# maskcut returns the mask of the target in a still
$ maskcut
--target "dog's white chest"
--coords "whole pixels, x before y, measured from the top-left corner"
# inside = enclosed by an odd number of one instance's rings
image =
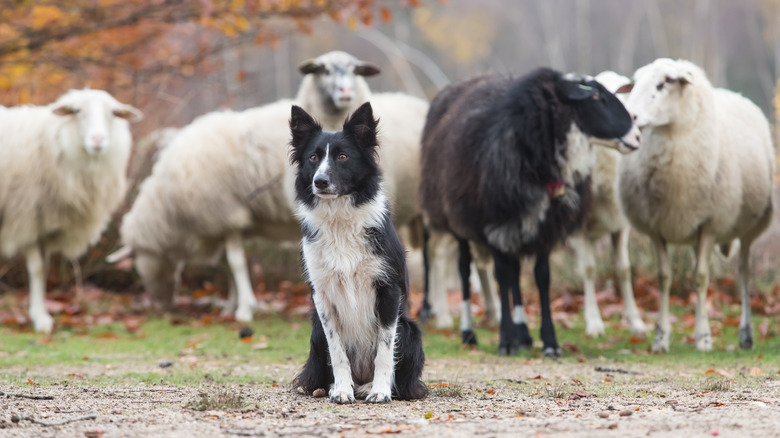
[[[380,257],[373,253],[366,232],[367,227],[376,225],[376,219],[371,214],[364,214],[348,204],[335,212],[318,208],[307,212],[303,219],[315,233],[313,237],[303,239],[302,245],[305,267],[310,281],[315,291],[315,307],[326,306],[333,317],[334,326],[345,344],[358,350],[375,348],[378,325],[376,310],[377,293],[375,283],[383,274],[383,263]]]

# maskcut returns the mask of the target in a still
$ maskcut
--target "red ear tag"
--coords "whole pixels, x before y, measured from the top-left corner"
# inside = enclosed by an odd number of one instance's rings
[[[548,183],[546,187],[548,195],[551,199],[554,199],[563,196],[565,193],[565,185],[563,181],[558,180]]]

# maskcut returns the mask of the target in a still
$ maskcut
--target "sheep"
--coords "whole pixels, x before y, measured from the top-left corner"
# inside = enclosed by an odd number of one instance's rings
[[[48,258],[52,253],[61,252],[65,257],[76,258],[85,252],[88,246],[96,242],[124,197],[126,186],[125,173],[131,151],[132,139],[128,122],[140,120],[143,114],[132,106],[121,103],[104,90],[69,90],[52,104],[45,106],[24,106],[4,109],[0,118],[0,131],[5,132],[0,142],[0,255],[7,257],[24,254],[29,280],[30,301],[29,314],[36,332],[52,332],[53,320],[45,308],[45,280]]]
[[[605,139],[622,138],[625,148],[638,148],[638,130],[633,130],[631,117],[617,98],[596,81],[577,75],[565,75],[548,68],[540,68],[520,78],[486,75],[444,88],[432,101],[423,133],[421,164],[420,202],[426,227],[452,233],[458,240],[462,288],[467,291],[471,257],[469,240],[488,247],[492,255],[501,298],[500,354],[513,354],[532,343],[523,315],[519,284],[520,256],[536,255],[535,275],[542,311],[541,333],[546,357],[561,355],[551,318],[549,298],[549,252],[583,223],[590,202],[589,195],[590,174],[593,163],[589,136]],[[509,303],[510,288],[513,293],[515,321]]]
[[[622,156],[616,149],[594,147],[595,163],[592,175],[592,207],[587,216],[583,229],[573,234],[567,243],[574,251],[578,269],[583,280],[586,334],[593,336],[605,334],[604,324],[596,301],[594,280],[595,272],[594,245],[597,240],[608,234],[611,238],[614,255],[615,271],[618,277],[619,289],[624,300],[625,317],[631,331],[638,334],[644,334],[648,329],[642,320],[635,301],[631,280],[630,264],[628,249],[630,226],[621,209],[617,193],[617,166]],[[628,78],[611,71],[604,71],[594,78],[604,85],[610,92],[619,93],[627,89],[632,81]],[[617,95],[623,101],[622,94]]]
[[[205,114],[180,130],[161,152],[151,174],[141,185],[136,201],[123,219],[120,231],[124,244],[131,248],[135,256],[135,265],[158,310],[163,310],[172,306],[179,273],[184,262],[217,263],[224,253],[231,271],[230,299],[236,303],[235,316],[238,321],[250,321],[256,302],[251,285],[243,247],[243,239],[252,235],[278,240],[298,240],[300,231],[286,200],[282,186],[287,168],[287,151],[288,133],[278,129],[257,129],[261,127],[286,126],[292,100],[282,100],[268,105],[243,111],[222,111]]]
[[[653,352],[668,352],[671,330],[669,315],[669,298],[672,276],[666,244],[692,245],[696,256],[695,276],[697,293],[695,336],[697,350],[712,350],[712,340],[705,301],[709,282],[709,257],[715,244],[726,255],[735,239],[739,240],[739,282],[742,300],[742,312],[739,330],[740,348],[747,349],[753,346],[748,286],[750,246],[769,224],[773,213],[772,196],[775,156],[767,120],[757,106],[747,99],[729,90],[713,87],[702,69],[689,61],[661,58],[638,69],[634,75],[635,84],[627,100],[627,108],[633,113],[645,139],[645,145],[639,153],[624,158],[619,165],[620,196],[626,215],[634,228],[650,237],[656,250],[661,291],[659,319],[652,347]]]
[[[419,214],[416,199],[416,183],[419,179],[418,157],[423,121],[428,105],[424,100],[396,93],[371,94],[363,77],[379,73],[379,69],[344,52],[330,52],[302,64],[299,70],[305,75],[295,100],[284,99],[264,106],[239,112],[227,111],[212,113],[199,117],[177,134],[163,151],[148,180],[143,183],[136,202],[123,220],[121,231],[123,241],[136,255],[136,268],[160,310],[171,306],[178,275],[185,261],[214,263],[220,260],[223,248],[232,274],[228,312],[235,308],[235,318],[240,321],[250,321],[256,304],[243,251],[243,238],[256,236],[278,241],[296,241],[300,239],[300,229],[294,217],[294,172],[289,170],[286,157],[289,140],[288,118],[293,104],[299,105],[319,120],[325,129],[338,129],[348,113],[370,98],[387,131],[380,138],[387,146],[380,154],[380,161],[386,176],[388,193],[394,203],[396,224],[412,223]]]

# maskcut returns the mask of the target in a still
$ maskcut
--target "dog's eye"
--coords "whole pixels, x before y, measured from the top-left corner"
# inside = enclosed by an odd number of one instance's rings
[[[319,158],[316,154],[312,154],[311,156],[310,154],[309,160],[312,162],[316,162],[320,159]]]
[[[337,156],[338,161],[342,162],[346,161],[349,157],[346,154],[342,153]]]

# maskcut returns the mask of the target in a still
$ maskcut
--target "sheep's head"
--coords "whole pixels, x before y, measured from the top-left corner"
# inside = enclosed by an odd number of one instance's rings
[[[685,96],[690,94],[690,88],[695,86],[703,78],[703,74],[697,74],[698,67],[686,61],[661,58],[649,64],[638,69],[634,75],[634,85],[627,100],[627,107],[635,117],[637,125],[641,128],[662,126],[670,124],[682,116],[689,116],[690,107],[685,104]]]
[[[313,76],[314,81],[323,101],[327,102],[337,109],[342,110],[350,108],[359,102],[354,102],[357,98],[357,85],[358,77],[363,76],[368,77],[380,73],[380,69],[349,54],[341,51],[332,51],[311,60],[304,62],[299,68],[300,73]]]
[[[633,85],[632,80],[613,71],[604,71],[595,76],[595,80],[601,84],[610,92],[615,94],[625,106],[627,94]],[[635,121],[635,117],[628,111],[634,121],[630,130],[624,138],[606,141],[595,138],[591,139],[591,143],[615,149],[624,154],[631,152],[636,149],[627,145],[631,139],[636,139],[637,143],[641,140],[641,133],[639,128]]]
[[[111,147],[112,131],[119,128],[115,126],[116,118],[134,122],[142,119],[142,112],[130,105],[121,103],[105,91],[85,89],[86,90],[71,90],[57,100],[52,106],[52,112],[59,116],[73,118],[78,126],[78,132],[82,140],[82,145],[89,155],[97,155],[104,154]]]
[[[638,130],[634,130],[631,116],[618,98],[592,77],[575,74],[567,74],[556,85],[556,93],[560,99],[570,107],[573,112],[574,120],[578,127],[583,133],[592,138],[592,142],[607,145],[615,145],[620,144],[619,150],[623,149],[627,152],[638,148],[641,140]],[[619,140],[616,144],[614,140]]]

